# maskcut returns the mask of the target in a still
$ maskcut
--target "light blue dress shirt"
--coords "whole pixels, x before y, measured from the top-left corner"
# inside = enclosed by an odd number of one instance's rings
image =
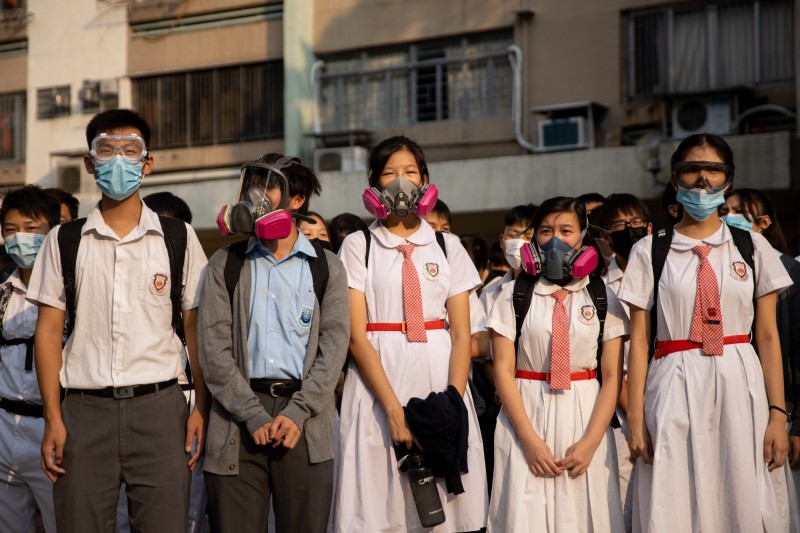
[[[247,252],[252,259],[252,284],[247,345],[251,378],[282,379],[301,380],[315,305],[315,296],[311,271],[306,258],[317,256],[314,247],[303,234],[298,232],[298,238],[291,251],[287,256],[277,261],[273,253],[256,238],[251,238],[248,244]]]

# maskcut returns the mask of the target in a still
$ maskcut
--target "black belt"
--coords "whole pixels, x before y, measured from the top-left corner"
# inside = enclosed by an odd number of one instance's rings
[[[24,416],[42,418],[43,416],[43,405],[35,404],[17,400],[11,400],[3,398],[0,398],[0,408],[1,408],[11,413]]]
[[[189,383],[183,383],[179,385],[183,391],[190,391],[194,390],[194,388],[193,384]]]
[[[251,389],[256,392],[270,395],[274,398],[281,397],[290,397],[296,392],[301,391],[301,382],[296,380],[253,379],[250,379],[250,385]]]
[[[127,399],[151,394],[168,387],[177,383],[177,378],[159,383],[121,387],[106,387],[102,389],[66,389],[66,395],[82,394],[99,397],[119,399]]]

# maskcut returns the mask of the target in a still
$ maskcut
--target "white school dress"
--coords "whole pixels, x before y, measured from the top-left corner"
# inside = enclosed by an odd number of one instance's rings
[[[385,412],[358,372],[355,364],[351,363],[347,373],[342,402],[340,428],[340,451],[334,513],[334,530],[341,533],[426,531],[445,532],[473,531],[485,527],[488,505],[487,486],[481,436],[471,396],[468,389],[464,398],[470,422],[468,446],[468,473],[461,476],[465,492],[457,496],[447,493],[443,479],[436,479],[446,518],[444,523],[432,529],[421,528],[407,476],[399,472]],[[401,270],[403,255],[395,248],[406,241],[416,245],[412,257],[419,275],[425,321],[445,318],[445,301],[451,296],[471,290],[481,283],[477,272],[457,237],[444,233],[447,258],[436,241],[434,230],[422,219],[420,228],[406,239],[393,235],[378,220],[370,226],[371,238],[369,268],[365,268],[365,235],[360,231],[345,238],[339,253],[348,274],[349,287],[365,292],[369,322],[399,323],[404,320]],[[409,343],[402,332],[368,332],[367,336],[377,351],[387,376],[401,404],[406,405],[411,397],[425,398],[429,393],[445,391],[448,382],[451,341],[449,331],[427,330],[427,343]]]
[[[674,353],[650,362],[646,381],[644,415],[654,448],[653,466],[637,461],[634,492],[633,531],[660,532],[747,533],[784,531],[776,497],[763,456],[764,435],[769,418],[768,404],[761,365],[752,344],[724,345],[724,356],[705,356],[700,348]],[[755,277],[737,249],[725,224],[701,242],[712,247],[708,257],[720,285],[724,336],[750,333],[754,315],[753,296],[759,297],[791,285],[791,281],[774,250],[761,235],[751,232],[754,248]],[[691,248],[702,243],[674,231],[672,242],[659,284],[657,336],[659,340],[683,340],[689,338],[694,310],[699,259]],[[634,245],[618,297],[631,305],[648,310],[653,306],[653,279],[651,257],[652,235]]]
[[[566,472],[557,478],[537,476],[530,471],[517,435],[505,412],[501,408],[495,432],[493,488],[489,516],[489,531],[553,533],[568,532],[618,532],[623,530],[616,452],[612,428],[607,429],[586,473],[574,479]],[[548,444],[557,461],[563,459],[568,448],[581,439],[589,423],[600,387],[596,379],[571,382],[571,390],[553,391],[546,381],[516,379],[525,410],[537,435]],[[522,326],[516,363],[517,370],[549,372],[553,312],[556,300],[551,295],[561,287],[540,276],[535,286],[530,308]],[[570,292],[565,302],[570,324],[570,364],[572,372],[597,368],[597,344],[599,333],[599,320],[587,288],[589,277],[572,281],[563,288]],[[516,335],[516,324],[512,300],[513,284],[507,284],[492,308],[486,327],[513,341]],[[604,331],[604,341],[628,334],[628,323],[621,305],[611,290],[606,288],[608,307]]]

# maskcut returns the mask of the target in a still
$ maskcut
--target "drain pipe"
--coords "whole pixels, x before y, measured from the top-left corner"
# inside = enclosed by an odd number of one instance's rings
[[[321,126],[320,107],[320,93],[321,89],[320,74],[321,70],[325,67],[325,62],[321,60],[317,60],[311,67],[310,72],[310,81],[312,86],[313,94],[312,112],[313,130],[313,134],[319,134],[322,130]]]
[[[522,132],[522,50],[516,45],[511,45],[507,48],[513,75],[512,117],[514,125],[514,133],[516,141],[521,147],[530,152],[534,153],[538,153],[538,148],[527,140]]]

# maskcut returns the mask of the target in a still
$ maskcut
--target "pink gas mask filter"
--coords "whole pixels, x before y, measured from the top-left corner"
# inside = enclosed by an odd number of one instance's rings
[[[375,187],[366,188],[361,196],[365,207],[375,218],[385,219],[390,212],[399,217],[405,217],[410,213],[423,217],[432,211],[438,199],[438,189],[432,184],[428,184],[419,189],[403,176],[399,176],[382,191]]]

